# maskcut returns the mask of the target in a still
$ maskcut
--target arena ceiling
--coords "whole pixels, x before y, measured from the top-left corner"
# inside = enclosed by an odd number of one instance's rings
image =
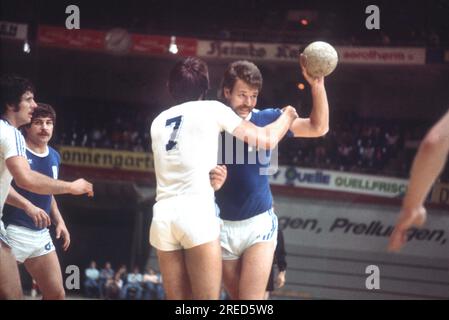
[[[81,13],[81,28],[106,29],[116,27],[120,27],[136,33],[165,34],[174,34],[186,36],[213,38],[225,37],[263,39],[265,34],[271,38],[266,41],[280,41],[287,35],[297,36],[299,42],[302,37],[313,37],[319,35],[327,35],[341,39],[355,37],[363,41],[369,41],[376,33],[368,32],[364,26],[367,15],[364,11],[368,5],[375,4],[380,8],[381,18],[381,32],[387,34],[394,39],[401,39],[409,37],[411,33],[436,32],[444,43],[448,43],[449,29],[449,0],[438,0],[420,1],[414,0],[394,1],[380,0],[376,1],[356,0],[335,1],[325,0],[285,0],[281,1],[267,0],[216,0],[212,1],[204,0],[187,1],[179,0],[149,0],[143,1],[107,0],[98,0],[94,1],[84,0],[69,1],[65,0],[0,0],[0,20],[29,23],[33,26],[39,24],[63,25],[67,16],[64,9],[72,3],[79,6]],[[308,20],[308,26],[302,26],[299,21],[302,16]]]

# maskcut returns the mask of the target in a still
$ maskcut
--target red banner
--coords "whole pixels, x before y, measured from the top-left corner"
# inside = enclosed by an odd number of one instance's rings
[[[168,48],[170,44],[170,36],[132,34],[127,37],[126,31],[116,33],[83,29],[78,29],[69,30],[64,28],[48,26],[40,26],[38,33],[38,41],[39,45],[67,48],[89,50],[115,51],[121,53],[152,55],[163,55],[168,54]],[[197,39],[177,37],[176,42],[178,49],[178,55],[185,56],[196,55],[198,42]],[[109,42],[106,40],[108,33],[110,37]],[[129,38],[130,43],[127,42]]]
[[[56,47],[71,48],[94,50],[103,50],[105,47],[104,41],[106,33],[101,31],[75,29],[69,30],[64,28],[48,26],[39,26],[38,35],[38,41],[39,45],[52,46]]]

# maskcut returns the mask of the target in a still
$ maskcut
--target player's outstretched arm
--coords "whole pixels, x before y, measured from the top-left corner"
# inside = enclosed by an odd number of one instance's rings
[[[444,116],[427,134],[421,143],[412,165],[409,183],[407,191],[403,201],[401,212],[394,230],[391,236],[388,249],[391,251],[398,251],[404,244],[406,240],[406,233],[409,228],[413,226],[420,226],[424,224],[426,217],[426,211],[424,208],[424,201],[432,186],[441,172],[445,164],[449,150],[449,111]]]
[[[6,203],[10,205],[18,208],[23,210],[33,221],[37,228],[45,228],[51,224],[50,218],[45,211],[37,207],[27,199],[21,195],[11,186],[8,194],[6,199]]]
[[[329,129],[329,106],[324,83],[324,77],[314,78],[307,74],[304,64],[302,55],[301,53],[300,61],[302,72],[304,77],[310,85],[313,103],[313,107],[309,118],[299,118],[294,121],[290,129],[293,133],[295,137],[319,137],[325,135]]]
[[[65,194],[67,193],[75,195],[79,195],[87,193],[89,196],[93,196],[93,188],[92,184],[83,179],[79,179],[72,182],[68,182],[60,180],[56,180],[41,174],[31,169],[26,159],[20,155],[6,159],[6,164],[17,185],[21,188],[38,194]]]
[[[274,149],[286,133],[294,120],[298,118],[295,108],[288,106],[283,109],[282,115],[274,122],[264,127],[258,127],[249,121],[243,120],[241,123],[232,133],[237,138],[244,141],[253,146],[268,150]]]

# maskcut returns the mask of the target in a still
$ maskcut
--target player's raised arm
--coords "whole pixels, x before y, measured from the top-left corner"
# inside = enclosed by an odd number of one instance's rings
[[[307,73],[304,63],[303,54],[300,57],[300,63],[303,75],[311,87],[311,91],[313,103],[313,107],[309,118],[299,118],[294,121],[290,129],[293,133],[295,137],[319,137],[325,135],[329,129],[329,106],[324,83],[324,77],[313,77]]]
[[[274,122],[264,127],[258,127],[248,121],[244,120],[232,133],[236,138],[242,140],[251,145],[268,150],[274,149],[282,138],[285,135],[292,123],[298,116],[295,109],[290,106],[288,106],[283,109],[282,115]]]

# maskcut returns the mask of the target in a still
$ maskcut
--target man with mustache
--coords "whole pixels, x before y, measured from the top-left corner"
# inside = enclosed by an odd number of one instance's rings
[[[36,282],[42,293],[43,299],[60,300],[64,299],[65,295],[60,265],[48,227],[37,227],[29,216],[21,209],[6,204],[4,210],[3,220],[6,227],[7,238],[17,262],[22,263]],[[34,111],[30,123],[21,127],[26,143],[26,155],[32,169],[57,180],[60,162],[60,154],[47,144],[52,137],[57,114],[50,105],[38,103],[37,107]],[[15,190],[38,207],[44,209],[56,226],[56,236],[58,240],[62,235],[64,251],[68,249],[70,242],[70,235],[60,213],[54,195],[39,195],[20,188],[13,181],[12,185]]]
[[[236,150],[242,150],[244,154],[229,155],[231,149],[225,146],[231,141],[229,137],[225,135],[221,162],[224,158],[227,168],[227,181],[216,195],[222,221],[221,235],[220,239],[222,248],[223,270],[223,280],[225,288],[232,299],[263,299],[271,268],[276,244],[278,222],[277,217],[273,209],[273,201],[268,179],[267,172],[271,158],[270,150],[256,149],[245,144],[240,148],[237,144]],[[262,75],[254,63],[247,61],[237,61],[230,64],[225,72],[221,87],[223,100],[238,116],[259,126],[264,126],[273,122],[281,115],[281,110],[272,108],[261,110],[255,109],[258,96],[262,88]],[[319,137],[325,135],[328,130],[329,116],[329,107],[323,77],[316,79],[309,76],[305,70],[301,56],[302,74],[311,86],[313,108],[309,118],[296,118],[292,123],[288,135],[296,137]],[[232,163],[227,162],[233,156]],[[258,159],[252,162],[248,159]]]
[[[175,64],[169,73],[168,88],[175,104],[158,115],[151,124],[151,137],[157,186],[157,192],[150,232],[150,243],[156,248],[166,296],[168,300],[193,299],[207,300],[219,298],[221,283],[221,253],[219,240],[220,226],[216,213],[216,206],[214,200],[215,179],[210,171],[217,166],[218,139],[220,132],[224,130],[242,140],[248,141],[251,145],[274,148],[297,117],[294,107],[287,106],[277,120],[270,125],[260,128],[240,118],[223,104],[217,101],[204,100],[209,86],[209,75],[207,63],[195,57],[189,57]]]
[[[71,182],[57,180],[41,174],[31,169],[26,157],[25,142],[23,136],[17,128],[30,122],[33,112],[37,105],[34,99],[34,87],[30,81],[18,76],[5,75],[0,78],[0,212],[0,299],[22,299],[22,292],[20,279],[16,262],[7,239],[6,231],[3,224],[2,215],[5,202],[11,205],[21,208],[32,220],[35,226],[42,228],[50,225],[50,218],[46,213],[19,194],[10,186],[13,178],[18,186],[26,190],[39,194],[60,194],[69,193],[75,195],[87,194],[93,196],[93,185],[82,178]]]

